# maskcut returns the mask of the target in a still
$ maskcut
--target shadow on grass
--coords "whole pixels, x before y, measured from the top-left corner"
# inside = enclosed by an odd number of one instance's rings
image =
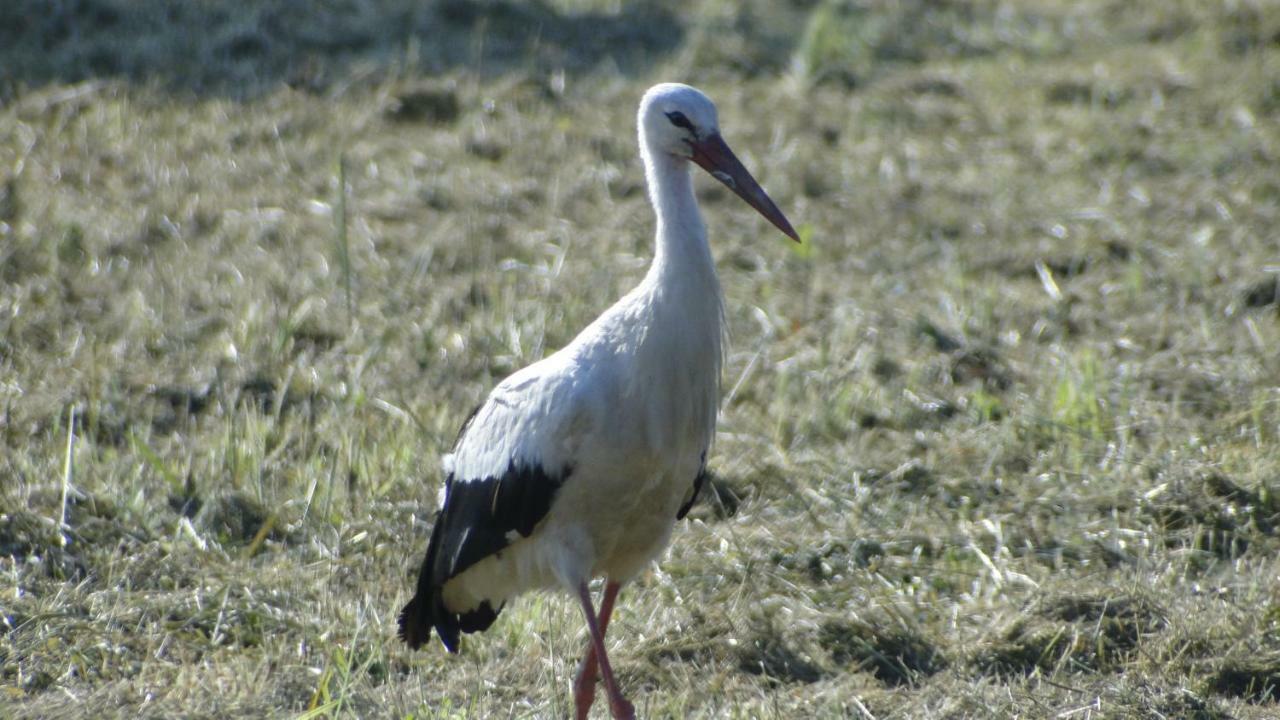
[[[563,12],[544,2],[441,0],[327,0],[318,4],[296,0],[267,0],[251,3],[212,3],[195,0],[13,0],[0,4],[0,102],[44,85],[120,79],[203,95],[247,99],[284,83],[307,90],[320,91],[368,72],[401,67],[429,74],[461,67],[483,74],[563,71],[572,74],[609,64],[624,74],[636,73],[679,46],[686,32],[675,16],[660,3],[623,3],[620,12]]]

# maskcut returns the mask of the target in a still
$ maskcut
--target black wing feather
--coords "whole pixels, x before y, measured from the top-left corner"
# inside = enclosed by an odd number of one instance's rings
[[[513,531],[527,538],[548,512],[559,489],[572,472],[568,467],[550,473],[537,464],[518,464],[513,460],[502,475],[477,479],[457,480],[452,474],[447,478],[445,504],[435,521],[427,551],[419,576],[416,595],[403,609],[399,618],[400,637],[415,649],[426,643],[434,626],[448,652],[457,652],[460,632],[470,633],[488,629],[503,607],[494,608],[488,601],[462,612],[453,612],[444,606],[442,591],[446,582],[482,560],[499,552],[510,544],[509,534]]]

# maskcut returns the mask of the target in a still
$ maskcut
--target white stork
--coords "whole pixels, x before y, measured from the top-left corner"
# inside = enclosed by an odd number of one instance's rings
[[[400,637],[415,649],[428,640],[433,627],[449,653],[458,650],[459,634],[487,630],[508,600],[529,589],[561,587],[577,596],[591,637],[573,687],[577,717],[584,720],[593,702],[598,668],[615,718],[634,718],[634,709],[619,690],[605,650],[604,636],[620,586],[644,570],[666,548],[675,522],[687,513],[705,480],[705,465],[716,423],[724,330],[722,296],[689,171],[689,160],[708,171],[792,239],[799,240],[795,230],[721,138],[715,105],[701,91],[683,84],[659,84],[645,93],[638,111],[639,144],[657,222],[655,259],[642,282],[581,332],[568,346],[504,379],[464,424],[452,452],[442,459],[446,482],[415,594],[399,616]],[[597,615],[587,584],[600,575],[607,579]]]

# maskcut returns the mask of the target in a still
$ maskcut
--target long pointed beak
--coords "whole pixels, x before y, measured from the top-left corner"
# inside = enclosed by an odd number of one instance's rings
[[[796,242],[800,242],[800,238],[787,219],[738,159],[719,133],[715,133],[691,144],[693,152],[691,159],[718,180],[728,187],[780,230]]]

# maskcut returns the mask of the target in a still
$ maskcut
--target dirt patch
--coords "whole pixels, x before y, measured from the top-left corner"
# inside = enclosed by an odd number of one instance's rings
[[[1258,281],[1248,287],[1242,294],[1241,298],[1245,306],[1249,308],[1259,308],[1271,306],[1280,307],[1280,275]]]
[[[1109,695],[1114,707],[1126,709],[1116,717],[1175,718],[1189,720],[1229,720],[1234,716],[1224,710],[1214,698],[1204,696],[1187,688],[1163,683],[1140,681],[1133,686],[1101,690],[1105,701]]]
[[[406,89],[394,97],[384,112],[384,117],[391,121],[403,123],[423,122],[437,124],[451,124],[459,118],[462,109],[456,88],[452,86],[418,85]]]
[[[1208,679],[1208,686],[1211,691],[1223,695],[1240,698],[1250,702],[1261,703],[1280,701],[1280,653],[1272,653],[1246,658],[1229,659]]]
[[[1273,540],[1280,522],[1280,503],[1271,489],[1248,490],[1224,475],[1214,473],[1176,486],[1168,492],[1152,498],[1141,507],[1141,512],[1158,526],[1168,547],[1198,549],[1227,559],[1239,557],[1260,541]]]
[[[937,647],[921,635],[911,630],[898,627],[884,627],[863,622],[833,621],[822,626],[819,633],[819,643],[831,655],[832,661],[840,667],[869,672],[887,686],[915,685],[923,678],[934,674],[946,667],[946,662]]]
[[[1168,625],[1162,613],[1150,603],[1136,598],[1120,596],[1112,597],[1067,596],[1049,602],[1043,612],[1046,617],[1076,623],[1092,624],[1096,629],[1096,634],[1108,646],[1103,650],[1109,654],[1126,653],[1136,646],[1142,634],[1158,631]]]
[[[748,674],[762,676],[773,683],[815,683],[824,677],[823,670],[809,658],[788,644],[785,638],[773,630],[758,633],[738,650],[738,668]]]
[[[691,624],[671,632],[656,640],[646,653],[646,661],[629,669],[632,674],[651,676],[653,670],[669,664],[706,667],[720,665],[735,667],[742,673],[763,678],[769,685],[808,684],[820,681],[828,675],[826,669],[803,649],[809,636],[778,629],[765,620],[757,620],[758,625],[747,634],[719,618],[713,619],[695,611]]]
[[[110,501],[90,495],[74,494],[67,499],[66,525],[60,528],[55,513],[43,514],[21,509],[4,512],[0,507],[0,557],[12,557],[19,562],[40,568],[47,577],[59,581],[80,580],[90,575],[93,557],[102,550],[112,551],[122,547],[133,548],[150,540],[150,532],[127,519]],[[43,497],[38,493],[30,501],[38,507],[56,506],[61,500]]]
[[[1230,720],[1234,717],[1211,701],[1201,697],[1191,691],[1183,689],[1166,693],[1156,701],[1154,710],[1160,716],[1172,718],[1185,718],[1189,720]]]
[[[1018,619],[986,650],[976,657],[973,664],[983,671],[1001,675],[1030,675],[1036,672],[1096,672],[1117,670],[1134,656],[1143,636],[1157,632],[1167,625],[1162,613],[1151,603],[1142,599],[1123,596],[1105,597],[1087,596],[1064,596],[1045,601],[1032,615]]]
[[[87,438],[98,446],[126,447],[134,436],[145,436],[144,427],[163,437],[191,430],[193,422],[220,407],[249,407],[263,413],[289,414],[298,411],[311,412],[330,398],[293,376],[288,385],[263,372],[255,372],[237,385],[227,387],[217,383],[205,383],[192,386],[177,384],[152,384],[113,388],[105,398],[79,406],[73,421],[77,437]],[[337,344],[336,336],[326,335],[323,330],[305,327],[296,330],[291,337],[292,347],[306,346],[321,349]],[[60,412],[44,419],[44,427],[56,432],[55,428],[65,429],[65,414]]]
[[[826,543],[812,550],[790,553],[776,552],[771,555],[771,560],[776,566],[791,571],[806,571],[811,582],[818,584],[843,580],[852,567],[865,568],[887,554],[885,547],[875,540],[860,540],[849,543],[836,541]]]
[[[31,512],[17,510],[0,515],[0,557],[11,557],[21,563],[40,566],[49,577],[58,580],[77,580],[87,574],[87,567],[83,561],[66,550],[60,540],[56,522]]]
[[[912,495],[921,495],[929,491],[936,484],[936,478],[932,470],[920,461],[911,460],[896,468],[886,471],[874,468],[868,469],[863,472],[864,479],[868,484],[873,483],[887,491],[899,492]]]
[[[1007,390],[1013,383],[1012,374],[996,352],[989,348],[975,348],[960,350],[951,357],[948,375],[954,384],[981,384],[985,389],[994,392]]]
[[[245,380],[239,387],[237,397],[232,404],[236,406],[242,404],[255,408],[261,412],[268,413],[279,412],[288,413],[301,409],[313,410],[318,401],[322,399],[319,394],[302,387],[303,383],[295,381],[286,386],[266,373],[257,373]]]
[[[278,518],[259,501],[243,493],[228,493],[215,496],[204,502],[195,516],[193,523],[197,529],[212,536],[225,545],[243,546],[254,542],[260,533],[265,533],[265,538],[281,542],[287,538],[286,533],[277,526]]]

